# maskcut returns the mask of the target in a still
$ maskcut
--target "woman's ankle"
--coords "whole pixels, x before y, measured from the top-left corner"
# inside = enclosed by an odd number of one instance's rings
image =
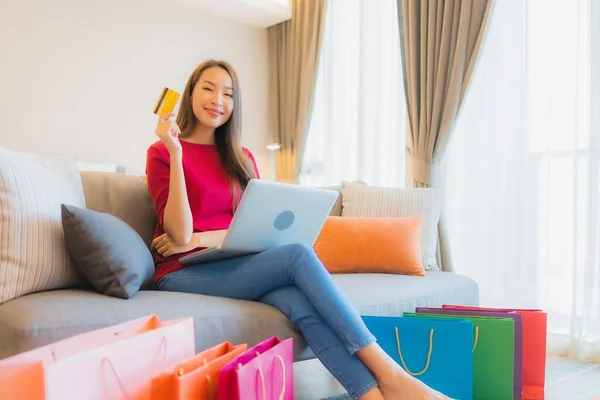
[[[384,400],[383,394],[382,394],[381,390],[377,387],[375,387],[368,392],[359,399],[362,400]]]
[[[393,381],[398,372],[402,372],[400,366],[376,343],[374,343],[358,351],[356,354],[370,371],[379,383]]]

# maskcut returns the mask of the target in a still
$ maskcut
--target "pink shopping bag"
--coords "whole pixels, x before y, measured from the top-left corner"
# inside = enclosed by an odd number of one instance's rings
[[[1,398],[23,398],[35,400],[45,398],[44,379],[44,366],[55,362],[68,356],[87,350],[99,347],[103,345],[141,334],[163,326],[164,322],[154,316],[148,316],[105,328],[81,334],[10,357],[0,360],[0,390]]]
[[[293,338],[282,341],[276,337],[272,337],[253,347],[237,358],[231,361],[221,369],[217,394],[217,400],[293,400],[294,396],[293,390],[294,386],[293,377]]]
[[[1,388],[2,398],[25,398],[34,400],[101,399],[123,399],[132,400],[149,398],[152,375],[170,366],[193,356],[195,351],[192,317],[163,322],[153,317],[148,322],[156,325],[139,324],[140,320],[132,321],[142,331],[126,329],[115,339],[107,338],[103,343],[100,338],[112,328],[103,329],[102,335],[96,331],[73,338],[73,347],[66,343],[69,339],[56,344],[50,359],[35,360],[31,355],[23,355],[31,362],[20,364],[21,374],[13,375],[13,379],[1,379],[8,384]],[[87,348],[84,343],[86,338],[93,340]],[[44,353],[43,349],[40,354],[46,356],[48,349],[47,345]],[[4,392],[5,386],[10,391]]]

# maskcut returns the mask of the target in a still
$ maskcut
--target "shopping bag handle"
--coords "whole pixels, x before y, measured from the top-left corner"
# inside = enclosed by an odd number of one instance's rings
[[[161,364],[164,365],[166,364],[168,353],[168,344],[167,340],[165,336],[162,336],[160,341],[159,350],[156,355],[156,356],[152,364],[152,374],[156,373],[154,371],[159,363],[158,360],[161,349],[165,348],[164,349],[164,352],[162,362]]]
[[[399,334],[398,327],[395,327],[396,340],[397,344],[397,348],[400,360],[404,368],[410,375],[415,376],[419,376],[424,374],[428,369],[430,365],[431,357],[433,349],[433,341],[434,329],[430,329],[429,340],[429,349],[426,364],[424,368],[419,372],[414,372],[410,371],[405,362],[402,354],[400,342],[400,338]]]
[[[206,373],[205,378],[207,381],[209,392],[209,396],[208,396],[211,400],[214,396],[214,388],[212,379],[210,375]],[[184,368],[179,368],[178,372],[177,374],[179,378],[183,377],[185,375],[185,371]],[[206,358],[205,357],[203,360],[203,365],[205,368],[208,364],[208,362]]]
[[[286,384],[286,370],[285,363],[283,359],[280,355],[276,355],[277,361],[278,359],[280,363],[282,368],[282,385],[278,400],[283,400],[285,394]]]
[[[104,357],[101,362],[101,371],[102,369],[102,364],[103,364],[107,363],[114,376],[118,384],[118,386],[121,392],[122,398],[125,400],[129,400],[130,398],[119,376],[114,365],[110,359],[106,357]]]
[[[285,363],[283,359],[280,355],[275,355],[275,357],[280,363],[282,367],[282,387],[279,395],[277,400],[283,400],[285,394],[286,384],[286,370]],[[262,400],[266,400],[266,392],[264,374],[261,367],[259,365],[258,370],[258,374],[260,378],[261,384]],[[256,393],[257,400],[259,398],[258,393]]]
[[[206,373],[205,378],[207,381],[209,392],[209,398],[212,399],[214,398],[214,390],[213,383],[209,374],[207,374]],[[206,367],[208,364],[206,357],[205,359],[204,357],[203,362],[204,367]]]
[[[207,381],[208,384],[209,398],[212,399],[214,398],[214,390],[212,381],[210,375],[205,375],[205,377]]]
[[[123,383],[120,378],[115,366],[112,362],[108,357],[104,357],[101,361],[100,368],[102,372],[102,364],[107,364],[112,372],[118,384],[123,400],[129,400],[130,398],[127,392]],[[163,364],[167,363],[166,362],[168,351],[168,345],[166,337],[162,336],[160,341],[160,345],[159,350],[155,359],[152,364],[151,370],[154,370],[156,368],[158,357],[162,348],[164,347],[164,351]],[[154,373],[149,374],[152,376]]]
[[[433,349],[433,341],[434,329],[430,329],[429,342],[429,348],[426,365],[422,371],[418,372],[413,372],[409,370],[404,360],[401,349],[399,332],[397,327],[395,327],[396,340],[397,344],[397,348],[400,359],[403,366],[406,371],[413,376],[419,376],[425,373],[429,367],[432,353]],[[475,351],[478,343],[479,335],[479,326],[475,326],[475,336],[472,351],[473,352]]]

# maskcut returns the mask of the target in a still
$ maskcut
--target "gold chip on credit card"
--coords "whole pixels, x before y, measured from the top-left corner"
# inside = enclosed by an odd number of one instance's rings
[[[180,96],[180,94],[173,90],[166,87],[164,87],[161,92],[153,111],[157,115],[163,114],[167,114],[172,113],[175,107]]]

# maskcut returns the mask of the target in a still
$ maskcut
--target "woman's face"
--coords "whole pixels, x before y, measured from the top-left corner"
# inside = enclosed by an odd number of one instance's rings
[[[233,86],[231,77],[227,71],[218,67],[211,67],[204,71],[195,85],[192,94],[192,106],[193,112],[197,120],[204,126],[210,128],[215,129],[224,124],[231,117],[234,105],[233,96]]]

